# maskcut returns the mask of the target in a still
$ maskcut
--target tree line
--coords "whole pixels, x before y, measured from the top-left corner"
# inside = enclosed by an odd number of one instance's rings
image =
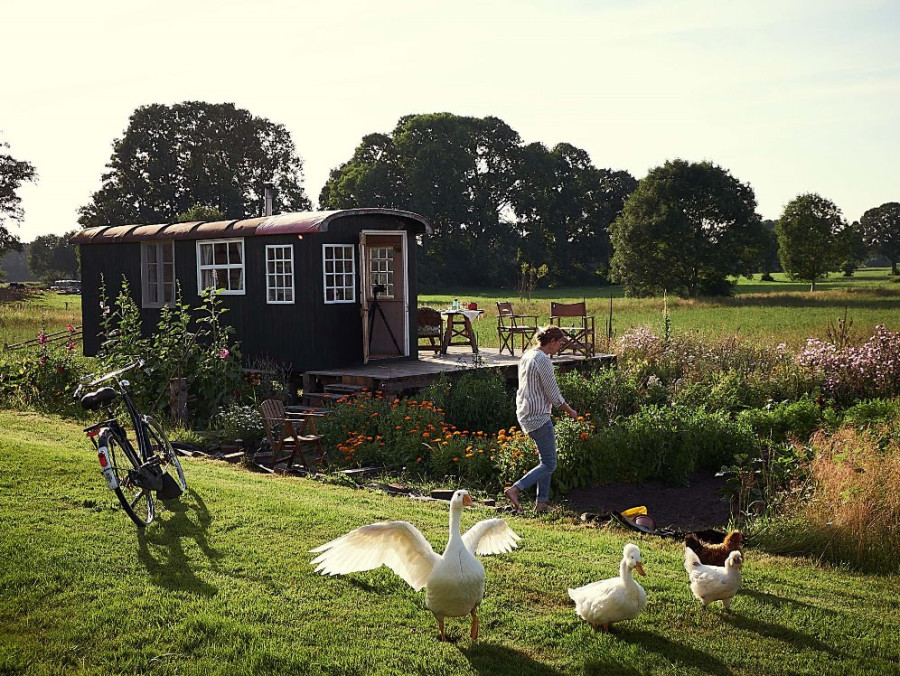
[[[867,211],[858,223],[847,224],[836,205],[818,194],[797,195],[774,223],[761,221],[752,187],[711,162],[667,161],[639,181],[625,171],[596,167],[587,152],[570,144],[524,143],[516,131],[497,117],[478,118],[436,113],[403,116],[391,132],[364,135],[350,159],[332,170],[318,198],[320,209],[382,207],[412,210],[427,217],[435,229],[418,246],[420,286],[426,290],[449,286],[515,287],[541,270],[541,285],[584,285],[623,284],[629,296],[667,292],[686,296],[728,294],[736,276],[781,269],[813,286],[831,271],[851,272],[868,255],[877,254],[889,259],[895,275],[900,254],[900,203],[887,203]],[[303,164],[285,127],[230,104],[187,102],[169,106],[157,104],[136,108],[122,137],[117,139],[100,187],[78,213],[81,226],[165,222],[202,216],[235,219],[262,215],[264,186],[275,186],[275,212],[310,210],[311,203],[302,186]],[[36,175],[30,164],[0,164],[0,212],[21,218],[19,203],[1,200]]]

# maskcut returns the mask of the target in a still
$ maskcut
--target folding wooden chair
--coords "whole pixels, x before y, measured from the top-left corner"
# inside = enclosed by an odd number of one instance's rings
[[[538,328],[536,315],[522,315],[516,314],[510,302],[497,302],[498,316],[498,332],[500,348],[501,355],[504,349],[508,349],[511,356],[514,356],[514,348],[516,337],[520,339],[522,352],[524,352]]]
[[[286,460],[288,468],[292,467],[296,457],[299,453],[303,468],[310,470],[312,467],[303,449],[312,448],[316,453],[316,463],[323,467],[327,465],[327,460],[321,440],[322,436],[316,432],[315,419],[322,416],[311,413],[302,413],[286,412],[282,401],[275,399],[268,399],[259,406],[269,444],[273,451],[273,466]]]
[[[550,323],[560,327],[566,334],[568,339],[563,345],[558,353],[570,352],[574,354],[580,354],[586,357],[593,356],[595,349],[595,338],[594,317],[586,315],[586,301],[576,303],[563,303],[551,302],[551,310]]]

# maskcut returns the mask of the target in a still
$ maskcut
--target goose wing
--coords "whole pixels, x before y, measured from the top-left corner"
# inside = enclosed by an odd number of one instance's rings
[[[518,547],[517,542],[521,539],[509,526],[504,520],[497,518],[480,521],[471,527],[462,537],[464,544],[469,552],[480,555],[490,555],[499,553],[508,552]]]
[[[361,527],[310,551],[319,554],[311,563],[320,574],[337,575],[374,569],[382,565],[386,565],[417,591],[425,586],[435,565],[441,558],[417,528],[405,521],[393,521],[376,523]]]

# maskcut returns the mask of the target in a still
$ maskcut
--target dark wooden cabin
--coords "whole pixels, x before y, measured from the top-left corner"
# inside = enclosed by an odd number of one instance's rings
[[[154,332],[162,307],[175,299],[175,280],[179,281],[183,300],[193,308],[200,305],[202,289],[215,286],[227,310],[222,320],[235,328],[244,356],[269,358],[290,364],[295,372],[363,364],[374,359],[417,359],[417,296],[415,235],[432,232],[430,224],[417,213],[387,209],[352,209],[338,211],[291,213],[236,221],[198,222],[89,228],[76,234],[71,241],[80,245],[82,272],[82,311],[85,355],[95,355],[100,347],[101,301],[112,302],[119,295],[123,277],[128,280],[132,295],[141,312],[145,336]],[[100,299],[101,277],[108,297]]]

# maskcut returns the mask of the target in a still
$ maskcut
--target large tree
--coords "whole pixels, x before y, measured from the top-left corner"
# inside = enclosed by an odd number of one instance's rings
[[[779,257],[782,267],[791,279],[810,282],[810,290],[815,290],[816,282],[827,277],[830,272],[840,270],[848,255],[849,238],[846,231],[848,226],[839,209],[833,202],[813,193],[806,193],[799,196],[787,204],[776,228],[779,245]]]
[[[311,205],[302,188],[302,163],[284,126],[259,117],[230,103],[185,102],[170,106],[158,104],[139,107],[132,115],[124,135],[113,143],[114,149],[100,189],[92,195],[90,203],[80,209],[79,221],[83,226],[172,221],[197,204],[217,208],[228,218],[242,218],[262,215],[265,184],[270,181],[275,187],[275,211],[307,210]]]
[[[39,236],[28,246],[28,265],[32,273],[48,282],[58,278],[76,278],[78,274],[78,261],[76,255],[76,245],[70,244],[69,240],[74,232],[62,236],[50,235]]]
[[[635,296],[650,295],[666,291],[689,297],[730,293],[732,286],[727,277],[751,273],[760,248],[761,228],[754,193],[749,184],[742,184],[726,170],[709,162],[693,163],[675,159],[651,170],[625,202],[622,214],[610,227],[610,236],[614,251],[611,268],[612,277],[624,284],[627,294]]]
[[[607,228],[622,210],[625,200],[638,183],[628,172],[595,168],[586,152],[567,143],[560,143],[549,151],[541,143],[532,143],[523,149],[517,180],[513,193],[513,204],[522,241],[522,258],[531,265],[547,264],[549,270],[548,281],[563,284],[583,284],[598,283],[606,274],[611,253]]]
[[[521,143],[518,134],[502,121],[494,117],[478,118],[437,113],[403,116],[390,135],[372,134],[366,136],[349,161],[332,171],[320,195],[320,207],[327,208],[373,206],[403,208],[424,214],[434,226],[434,234],[423,242],[427,264],[420,267],[420,276],[427,284],[442,281],[462,281],[474,284],[488,283],[503,275],[504,266],[515,271],[514,248],[509,246],[511,227],[501,219],[509,207],[511,186],[516,180],[516,169]]]
[[[9,250],[22,251],[21,240],[6,227],[9,221],[20,223],[24,216],[24,212],[21,206],[21,198],[17,193],[23,183],[35,181],[37,177],[35,167],[29,162],[17,159],[6,153],[0,152],[0,257]],[[8,144],[0,141],[0,149],[9,148]]]
[[[900,260],[900,203],[890,202],[866,211],[859,222],[859,231],[864,244],[871,253],[881,255],[888,259],[891,263],[893,276],[898,274],[898,260]]]

